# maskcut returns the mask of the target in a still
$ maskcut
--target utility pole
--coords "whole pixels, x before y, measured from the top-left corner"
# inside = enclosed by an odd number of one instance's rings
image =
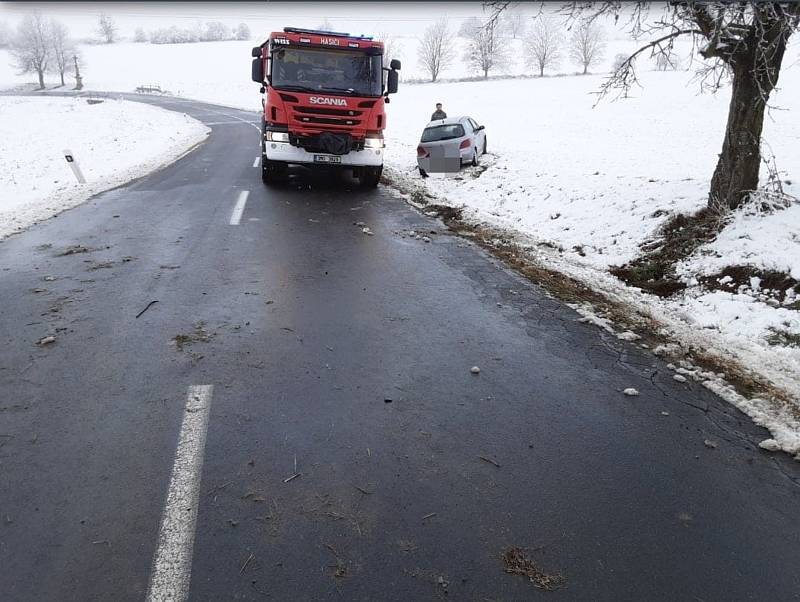
[[[82,90],[83,86],[82,82],[82,78],[79,71],[77,53],[73,57],[75,69],[75,75],[76,83],[75,90]]]

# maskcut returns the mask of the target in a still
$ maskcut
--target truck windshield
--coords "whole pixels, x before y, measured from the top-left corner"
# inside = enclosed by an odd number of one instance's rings
[[[431,142],[459,138],[465,135],[462,125],[456,123],[426,128],[423,132],[421,142]]]
[[[272,52],[271,69],[271,85],[278,89],[306,90],[312,92],[326,92],[359,96],[380,96],[382,92],[382,58],[379,54],[370,56],[362,52],[352,51],[305,48],[277,48]]]

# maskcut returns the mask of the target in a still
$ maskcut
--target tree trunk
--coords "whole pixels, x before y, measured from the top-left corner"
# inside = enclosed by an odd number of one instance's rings
[[[485,80],[488,79],[488,69],[484,69],[484,78]]]
[[[60,71],[61,86],[65,86],[64,73],[63,69],[62,71]]]
[[[44,73],[43,69],[37,69],[37,71],[39,82],[39,89],[42,90],[45,88],[44,79]]]
[[[761,159],[760,146],[765,109],[770,94],[777,82],[789,32],[771,29],[767,31],[772,36],[759,42],[760,65],[753,59],[754,51],[734,62],[732,66],[732,88],[730,105],[723,145],[711,183],[707,206],[714,208],[721,205],[732,210],[740,206],[758,186]],[[768,45],[775,49],[769,55],[761,49]],[[778,28],[780,23],[772,26]]]
[[[755,79],[747,68],[736,68],[733,72],[732,91],[728,117],[722,150],[711,183],[708,202],[710,208],[720,204],[730,209],[735,209],[758,187],[760,163],[760,144],[765,108],[765,101],[758,89]]]
[[[584,64],[583,74],[587,74],[588,68],[588,64]]]
[[[543,73],[544,67],[543,65],[540,65],[540,77],[543,77]]]

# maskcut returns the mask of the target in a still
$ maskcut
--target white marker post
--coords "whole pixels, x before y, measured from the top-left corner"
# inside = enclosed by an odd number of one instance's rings
[[[70,150],[66,149],[63,152],[66,160],[73,172],[76,178],[80,184],[85,184],[86,182],[78,164]]]

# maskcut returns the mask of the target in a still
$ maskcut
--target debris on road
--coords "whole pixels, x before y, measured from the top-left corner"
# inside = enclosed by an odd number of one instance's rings
[[[470,370],[471,373],[474,374],[479,374],[480,372],[480,368],[477,366],[473,366]]]
[[[355,488],[363,494],[367,495],[371,495],[375,492],[367,490],[357,485],[354,485]]]
[[[519,548],[511,548],[502,553],[502,558],[506,573],[525,576],[532,583],[538,588],[548,591],[552,591],[562,586],[566,580],[560,573],[550,574],[546,573],[537,566],[532,559],[528,557],[523,549]]]
[[[52,276],[46,276],[42,279],[45,281],[55,281],[56,279],[56,277]]]
[[[56,339],[53,335],[48,335],[39,340],[36,344],[40,346],[42,346],[54,343]]]
[[[438,513],[434,512],[423,516],[421,520],[425,520],[433,517],[437,515],[437,514]]]
[[[487,457],[478,455],[478,458],[499,468],[501,467],[501,465],[495,461]]]
[[[668,416],[671,414],[667,411],[662,411],[661,414],[663,416]]]
[[[292,475],[283,480],[284,483],[287,483],[291,481],[300,476],[301,476],[301,473],[296,473]]]
[[[623,393],[628,396],[638,396],[640,392],[636,389],[631,387],[623,390]]]
[[[91,250],[81,245],[73,245],[68,247],[63,251],[57,254],[58,257],[62,257],[67,256],[84,253],[87,253]]]
[[[718,447],[718,443],[714,441],[707,439],[705,440],[704,441],[704,445],[708,448],[712,449],[716,449]]]
[[[364,227],[360,230],[365,234],[371,236],[374,234],[370,229],[369,227]]]
[[[204,329],[204,322],[199,322],[195,324],[193,332],[188,334],[178,334],[172,339],[179,351],[183,351],[185,346],[189,346],[196,342],[208,342],[211,338],[211,334]]]
[[[135,317],[135,319],[137,319],[147,311],[150,307],[156,303],[158,303],[158,300],[153,300],[148,303]]]
[[[242,566],[239,572],[240,575],[243,574],[247,567],[254,558],[254,554],[252,552]]]

